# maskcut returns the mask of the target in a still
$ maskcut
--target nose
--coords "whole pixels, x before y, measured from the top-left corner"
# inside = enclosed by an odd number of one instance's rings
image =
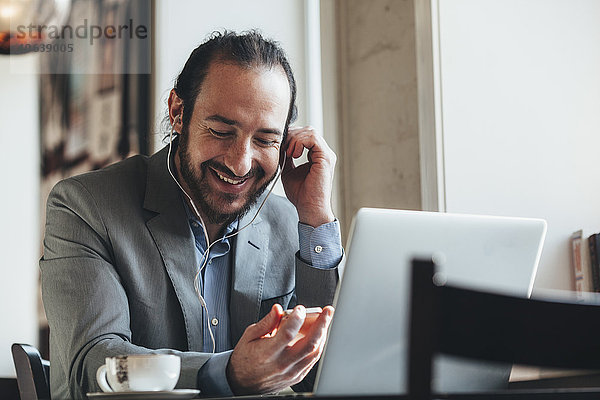
[[[224,161],[225,166],[231,170],[238,177],[244,176],[250,172],[252,168],[252,163],[254,156],[251,144],[249,140],[245,140],[241,138],[233,142],[225,154]]]

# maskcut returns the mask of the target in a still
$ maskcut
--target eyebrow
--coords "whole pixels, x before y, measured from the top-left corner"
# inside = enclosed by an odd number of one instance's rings
[[[206,120],[218,122],[233,126],[238,126],[240,125],[238,121],[230,119],[218,114],[216,114],[206,117]],[[264,133],[270,134],[274,134],[282,136],[282,132],[278,129],[272,128],[261,128],[257,131]]]

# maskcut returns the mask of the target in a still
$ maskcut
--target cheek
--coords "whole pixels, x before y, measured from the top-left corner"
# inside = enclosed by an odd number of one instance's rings
[[[197,140],[191,142],[188,150],[190,154],[191,158],[194,162],[199,164],[212,159],[216,158],[220,155],[224,153],[225,149],[222,147],[224,147],[221,143],[209,140]]]

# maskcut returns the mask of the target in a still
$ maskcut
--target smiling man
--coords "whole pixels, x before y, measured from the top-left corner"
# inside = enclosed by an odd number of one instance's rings
[[[125,354],[172,353],[182,357],[182,370],[177,388],[199,388],[203,395],[269,393],[302,382],[301,389],[311,389],[311,379],[305,379],[320,357],[333,311],[331,304],[338,279],[338,266],[342,260],[339,226],[330,206],[335,156],[321,136],[309,127],[289,127],[295,116],[296,85],[288,62],[280,46],[254,32],[240,35],[228,32],[214,35],[192,52],[169,95],[170,144],[151,157],[136,156],[104,169],[64,180],[55,186],[48,200],[46,232],[41,266],[43,297],[51,332],[51,392],[56,398],[84,398],[87,392],[100,391],[94,376],[106,357]],[[305,319],[305,307],[322,307],[323,311],[300,341],[296,337]],[[267,189],[280,174],[287,198],[271,195]],[[307,149],[309,162],[296,166],[293,161]],[[295,308],[288,318],[282,319],[285,308]]]

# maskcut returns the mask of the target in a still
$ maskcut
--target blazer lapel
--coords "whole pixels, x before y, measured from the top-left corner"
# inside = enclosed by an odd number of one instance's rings
[[[188,224],[188,220],[179,189],[168,172],[166,166],[168,148],[164,148],[149,160],[146,191],[144,202],[144,208],[158,214],[147,221],[147,226],[158,248],[167,272],[182,309],[185,324],[189,351],[201,351],[203,341],[201,328],[202,320],[201,306],[194,289],[193,281],[198,263],[196,258],[194,238]]]
[[[232,280],[230,302],[231,334],[232,346],[238,342],[246,327],[258,320],[263,292],[268,253],[269,236],[264,230],[266,224],[262,224],[260,214],[253,223],[237,235],[234,249],[232,271]],[[240,228],[248,224],[257,211],[254,206],[239,223]]]

